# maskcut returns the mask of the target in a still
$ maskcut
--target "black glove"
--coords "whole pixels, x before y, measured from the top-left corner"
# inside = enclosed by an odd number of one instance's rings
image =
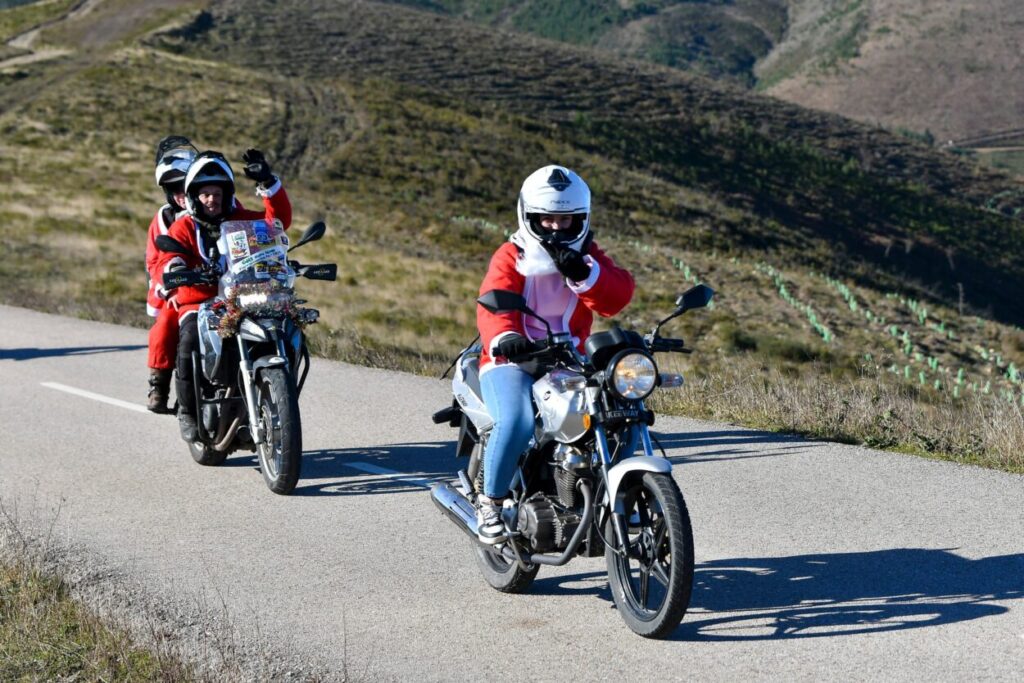
[[[247,177],[256,182],[262,187],[266,188],[274,184],[276,179],[271,170],[270,166],[262,152],[258,149],[250,148],[243,153],[242,158],[245,163],[244,172]]]
[[[591,268],[584,259],[583,254],[567,247],[542,242],[545,249],[552,258],[559,272],[573,282],[583,282],[590,276]]]
[[[518,333],[513,333],[502,339],[497,345],[495,349],[496,355],[510,360],[523,355],[534,350],[534,344]]]

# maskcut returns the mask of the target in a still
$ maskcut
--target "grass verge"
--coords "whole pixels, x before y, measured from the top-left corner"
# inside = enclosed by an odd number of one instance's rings
[[[59,577],[47,573],[26,558],[0,562],[0,680],[48,680],[129,681],[135,680],[184,681],[199,681],[188,665],[157,650],[138,645],[125,631],[109,625],[70,596],[67,584]]]
[[[685,391],[660,394],[651,404],[666,412],[741,423],[752,427],[901,452],[1024,474],[1024,415],[1018,402],[1005,402],[992,395],[970,394],[956,401],[943,394],[930,395],[910,386],[896,383],[881,375],[866,374],[823,382],[817,377],[785,376],[780,372],[734,358],[734,362],[712,374],[694,377]]]

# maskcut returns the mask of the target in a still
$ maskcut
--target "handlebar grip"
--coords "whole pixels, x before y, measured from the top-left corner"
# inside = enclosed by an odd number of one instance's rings
[[[655,352],[685,352],[685,342],[681,339],[659,338],[654,340],[651,346],[651,350]]]
[[[530,342],[532,348],[529,350],[519,354],[515,354],[507,359],[511,362],[517,363],[533,359],[544,352],[545,352],[549,349],[547,342],[542,340]]]

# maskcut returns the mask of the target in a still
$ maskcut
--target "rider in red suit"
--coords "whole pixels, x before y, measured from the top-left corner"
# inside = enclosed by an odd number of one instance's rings
[[[159,272],[164,273],[183,268],[195,269],[206,263],[218,262],[221,256],[218,244],[221,223],[227,220],[256,220],[279,221],[285,230],[290,226],[292,217],[291,204],[280,181],[272,172],[262,152],[250,148],[243,156],[245,175],[257,183],[257,194],[263,198],[264,212],[241,209],[235,200],[234,174],[226,159],[218,152],[203,152],[192,162],[185,181],[187,214],[179,218],[171,225],[167,234],[189,250],[189,256],[162,251],[158,263]],[[217,285],[179,286],[168,301],[176,309],[179,326],[178,361],[176,366],[179,424],[183,439],[191,443],[197,439],[195,403],[187,397],[194,396],[191,362],[192,351],[198,344],[196,313],[200,304],[217,294]]]
[[[147,313],[156,319],[149,333],[148,366],[150,370],[147,407],[151,412],[162,413],[168,412],[169,387],[175,360],[178,339],[178,323],[176,311],[165,305],[166,295],[162,287],[162,277],[157,265],[160,254],[154,243],[158,235],[166,235],[172,223],[186,211],[184,184],[188,169],[198,153],[188,140],[180,136],[169,136],[161,140],[157,149],[155,176],[157,184],[164,190],[167,201],[155,214],[149,226],[146,247],[146,268],[149,275],[149,287],[147,297]]]
[[[497,289],[521,293],[529,307],[548,324],[553,332],[568,332],[582,353],[596,314],[607,318],[618,313],[631,301],[635,286],[631,273],[619,266],[596,245],[590,228],[591,194],[588,186],[577,174],[564,166],[550,165],[533,172],[523,183],[517,208],[519,228],[493,255],[480,289],[481,294]],[[479,540],[490,545],[504,541],[506,532],[500,513],[516,469],[518,458],[534,434],[534,414],[529,393],[534,380],[527,369],[510,360],[533,348],[533,342],[546,339],[546,326],[535,318],[518,312],[492,313],[478,305],[477,322],[483,348],[480,360],[480,382],[483,401],[495,422],[484,452],[484,491],[478,499],[477,519]]]

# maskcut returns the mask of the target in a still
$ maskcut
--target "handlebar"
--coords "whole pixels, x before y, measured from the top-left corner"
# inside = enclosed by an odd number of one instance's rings
[[[648,340],[649,349],[653,352],[664,352],[691,353],[693,350],[685,348],[685,342],[681,339],[675,339],[658,337],[653,339]]]
[[[574,349],[572,342],[568,341],[537,340],[529,342],[533,346],[532,350],[520,354],[516,354],[508,358],[509,362],[518,363],[536,360],[548,360],[552,362],[567,357],[572,358]]]

